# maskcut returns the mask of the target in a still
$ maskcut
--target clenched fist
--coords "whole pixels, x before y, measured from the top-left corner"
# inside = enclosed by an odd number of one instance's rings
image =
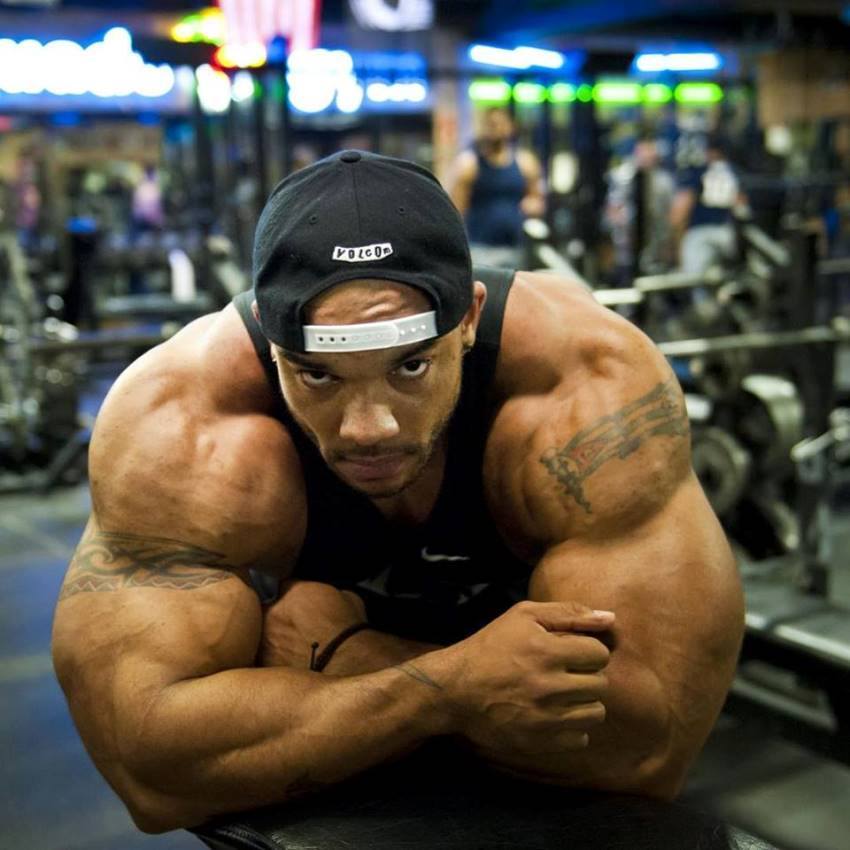
[[[523,601],[470,637],[438,653],[444,673],[443,681],[459,714],[459,731],[480,754],[493,758],[563,752],[586,748],[592,729],[604,721],[607,681],[604,672],[611,653],[599,637],[613,626],[615,616],[610,612],[597,612],[577,603]]]

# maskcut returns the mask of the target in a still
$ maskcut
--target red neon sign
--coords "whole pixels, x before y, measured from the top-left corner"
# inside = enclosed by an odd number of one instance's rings
[[[217,0],[227,23],[227,43],[235,45],[267,44],[275,37],[281,35],[287,38],[289,52],[316,48],[318,40],[321,0]]]

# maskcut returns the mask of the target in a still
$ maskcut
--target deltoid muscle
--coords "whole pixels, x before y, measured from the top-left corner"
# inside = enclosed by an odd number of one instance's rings
[[[592,507],[583,490],[583,482],[608,461],[615,458],[624,459],[636,451],[648,439],[658,436],[674,436],[687,437],[689,430],[687,415],[676,384],[671,380],[659,384],[649,393],[614,413],[605,416],[581,431],[561,448],[551,448],[541,456],[540,461],[563,487],[563,492],[571,497],[588,513],[592,513]]]

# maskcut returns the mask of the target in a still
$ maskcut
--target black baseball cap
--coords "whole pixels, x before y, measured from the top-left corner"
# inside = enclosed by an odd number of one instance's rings
[[[421,338],[444,335],[456,327],[472,304],[472,268],[465,228],[461,216],[432,172],[412,162],[353,149],[332,155],[286,177],[274,189],[265,206],[256,229],[253,262],[254,289],[262,331],[269,340],[289,351],[305,352],[304,308],[312,298],[341,282],[356,279],[383,279],[411,285],[427,294],[434,314],[422,314],[429,325],[415,323]],[[404,335],[393,344],[415,341]],[[341,327],[363,328],[367,325]]]

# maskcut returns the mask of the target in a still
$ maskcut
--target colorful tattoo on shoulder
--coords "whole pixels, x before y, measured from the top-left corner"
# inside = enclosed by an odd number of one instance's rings
[[[182,590],[190,590],[208,586],[234,577],[234,567],[226,563],[223,555],[172,539],[106,532],[97,532],[84,537],[75,551],[59,599],[62,600],[82,592],[103,592],[135,587],[151,587]]]
[[[592,513],[592,507],[583,489],[583,482],[608,461],[615,458],[625,459],[651,438],[661,436],[686,437],[689,432],[688,418],[677,383],[673,379],[658,384],[652,391],[614,413],[604,416],[577,434],[564,447],[548,449],[539,460],[557,480],[567,494],[588,513]]]

